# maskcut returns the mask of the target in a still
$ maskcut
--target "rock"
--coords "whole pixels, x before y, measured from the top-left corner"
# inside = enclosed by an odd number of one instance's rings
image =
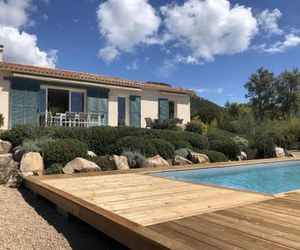
[[[129,169],[128,161],[126,156],[121,156],[115,155],[109,156],[111,155],[108,155],[104,157],[103,162],[107,170],[124,170]]]
[[[63,169],[63,173],[68,174],[72,174],[76,172],[81,172],[96,171],[100,171],[101,169],[97,164],[91,161],[89,161],[83,158],[78,157],[78,158],[75,159],[67,163],[65,167]]]
[[[238,157],[237,155],[237,158],[239,161],[247,160],[247,154],[245,152],[241,151],[241,153]]]
[[[285,150],[283,148],[279,147],[275,147],[275,151],[277,159],[278,158],[285,157]]]
[[[12,158],[12,154],[2,154],[4,155],[0,155],[0,185],[4,185],[10,187],[16,187],[18,179],[18,163],[13,160]]]
[[[0,155],[10,153],[12,149],[12,144],[10,142],[6,141],[4,141],[0,139]]]
[[[193,152],[190,152],[191,161],[196,164],[203,163],[209,163],[210,161],[208,157],[209,156],[207,156],[204,154],[197,153]]]
[[[87,151],[87,155],[91,157],[97,157],[97,153],[96,155],[93,151]]]
[[[242,160],[247,160],[247,154],[245,152],[241,151],[241,154]]]
[[[156,156],[148,158],[147,158],[149,166],[151,167],[166,166],[170,166],[170,164],[164,159],[159,155],[156,155]]]
[[[121,170],[129,169],[128,160],[127,162],[127,157],[125,156],[121,156],[113,155],[112,158],[113,162],[114,161],[116,168],[116,169]]]
[[[35,175],[34,172],[23,172],[25,173],[20,173],[20,176],[23,177],[34,176]]]
[[[20,165],[20,169],[21,173],[31,172],[35,173],[36,172],[43,171],[44,169],[44,165],[42,156],[37,152],[28,152],[30,153],[25,153],[22,157]]]
[[[192,164],[192,162],[185,158],[178,155],[176,155],[173,161],[173,164],[176,165],[187,165]]]

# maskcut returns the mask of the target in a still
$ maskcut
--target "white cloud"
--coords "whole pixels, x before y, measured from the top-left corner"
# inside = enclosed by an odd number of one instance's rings
[[[284,33],[282,29],[280,29],[277,22],[281,18],[282,14],[280,10],[276,8],[277,9],[275,9],[271,11],[267,9],[261,12],[257,17],[258,23],[261,27],[261,29],[268,33],[270,35],[274,34],[276,35],[280,35]]]
[[[117,58],[120,53],[119,53],[118,49],[117,49],[113,46],[109,46],[105,47],[99,50],[98,56],[102,58],[104,60],[109,63],[110,62],[111,62],[115,59]]]
[[[300,36],[297,36],[293,34],[289,34],[285,36],[285,40],[283,41],[277,42],[270,45],[262,44],[255,47],[258,51],[265,52],[271,54],[281,53],[292,47],[300,46]]]
[[[142,44],[152,44],[158,42],[155,36],[160,24],[160,19],[152,6],[148,2],[147,0],[109,0],[99,5],[97,12],[97,16],[100,34],[105,38],[107,44],[105,48],[100,49],[99,55],[106,61],[112,61],[121,52],[132,52],[135,47]],[[110,51],[112,55],[108,55]]]
[[[6,27],[0,26],[0,43],[4,45],[4,61],[11,61],[15,62],[41,66],[54,67],[57,59],[57,50],[50,50],[48,53],[39,49],[37,45],[37,38],[35,35],[29,34],[25,32],[21,32],[17,29],[12,27]]]
[[[226,55],[238,53],[245,50],[249,47],[252,37],[257,33],[257,22],[252,13],[251,9],[243,6],[236,5],[232,8],[228,0],[188,0],[182,5],[175,4],[164,6],[160,8],[162,13],[165,17],[164,23],[173,40],[175,40],[191,52],[186,55],[178,57],[182,61],[189,63],[198,63],[202,61],[213,61],[215,55]]]
[[[150,5],[149,0],[108,0],[100,4],[97,10],[97,16],[99,31],[106,44],[99,50],[98,55],[107,62],[111,62],[117,58],[123,53],[133,53],[138,46],[155,44],[159,45],[161,49],[168,57],[163,60],[158,73],[166,77],[174,70],[176,63],[199,64],[213,61],[217,55],[231,55],[243,52],[251,47],[269,53],[278,53],[299,45],[297,33],[279,28],[278,22],[282,15],[280,9],[266,9],[254,17],[251,9],[242,5],[230,5],[230,0],[186,0],[181,3],[175,2],[162,6],[157,11]],[[262,34],[268,34],[262,38],[269,38],[275,35],[285,35],[285,40],[271,44],[251,45],[252,37]]]
[[[21,29],[25,27],[33,24],[33,20],[30,20],[29,15],[30,10],[34,9],[31,0],[7,0],[9,1],[0,0],[0,44],[4,45],[4,61],[11,61],[21,63],[50,67],[54,67],[57,59],[57,50],[51,50],[47,52],[43,51],[38,47],[37,43],[38,39],[34,34],[30,34]]]
[[[15,28],[19,28],[29,23],[29,18],[27,10],[29,10],[30,6],[31,0],[7,0],[9,1],[0,0],[0,24],[4,26],[10,26]]]
[[[49,18],[47,14],[43,14],[43,18],[46,22],[47,20],[48,22]]]
[[[127,65],[126,68],[128,70],[137,70],[139,68],[138,63],[137,61],[133,61],[132,63]]]

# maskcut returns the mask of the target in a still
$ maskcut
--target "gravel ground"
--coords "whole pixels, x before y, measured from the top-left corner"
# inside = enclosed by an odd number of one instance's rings
[[[62,216],[56,213],[56,209],[54,205],[44,199],[35,197],[27,190],[22,189],[18,190],[0,186],[0,249],[16,249],[20,250],[35,249],[44,250],[49,249],[53,250],[60,249],[73,249],[77,250],[86,249],[90,250],[95,249],[126,249],[124,247],[112,239],[96,230],[83,222],[75,218],[68,220]]]

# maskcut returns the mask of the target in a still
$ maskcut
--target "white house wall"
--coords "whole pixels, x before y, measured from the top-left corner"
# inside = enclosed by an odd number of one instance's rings
[[[167,93],[163,93],[159,91],[147,90],[138,91],[118,90],[110,90],[109,95],[109,106],[108,111],[109,115],[108,120],[108,124],[111,126],[118,126],[118,97],[126,97],[126,125],[130,125],[129,109],[129,99],[130,95],[134,95],[141,96],[141,126],[144,127],[146,126],[145,118],[149,117],[153,119],[157,119],[159,107],[158,100],[161,98],[165,98],[171,100],[175,102],[175,116],[181,119],[184,119],[183,123],[185,124],[190,121],[190,96],[186,95]]]
[[[160,91],[152,90],[133,90],[111,89],[109,93],[108,114],[108,124],[111,126],[118,126],[118,97],[126,97],[126,125],[130,126],[130,122],[129,109],[130,111],[129,100],[130,96],[133,95],[141,96],[141,126],[144,127],[146,126],[145,118],[149,117],[153,119],[158,119],[158,102],[160,98],[165,98],[171,100],[175,102],[175,116],[183,120],[184,124],[190,121],[190,97],[187,95],[178,94],[166,93]],[[9,125],[9,103],[10,81],[3,78],[6,76],[10,76],[10,73],[6,72],[0,71],[0,112],[4,117],[4,126],[0,129],[8,129]]]
[[[0,71],[0,113],[3,114],[4,118],[4,126],[0,128],[3,129],[8,129],[9,117],[9,98],[10,86],[10,82],[9,80],[5,80],[4,77],[9,76],[10,76],[10,74],[2,71]]]

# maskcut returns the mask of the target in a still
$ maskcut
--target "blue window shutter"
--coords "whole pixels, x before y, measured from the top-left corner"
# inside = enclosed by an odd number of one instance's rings
[[[101,113],[105,115],[105,125],[108,125],[108,97],[109,91],[108,89],[96,88],[94,89],[88,89],[87,94],[87,98],[88,98],[87,102],[88,106],[87,108],[89,113]]]
[[[39,97],[38,99],[39,93],[39,85],[38,85],[34,83],[26,83],[25,100],[25,105],[24,110],[25,108],[24,114],[25,112],[25,123],[28,124],[37,124],[38,120],[38,103]]]
[[[169,119],[169,104],[168,99],[159,99],[159,119],[165,120],[163,119]]]
[[[38,83],[29,80],[21,79],[14,79],[11,84],[10,107],[10,128],[18,124],[23,124],[27,123],[36,124],[38,123],[38,111],[39,107],[38,103],[39,97],[39,90],[40,88]]]
[[[139,96],[130,96],[130,126],[133,127],[141,127],[141,97]]]
[[[46,111],[46,89],[40,89],[39,94],[39,112],[41,113],[45,113]]]
[[[23,84],[19,82],[12,82],[11,85],[10,104],[10,127],[12,127],[18,124],[23,124],[24,122],[24,113],[25,93],[25,84]]]

